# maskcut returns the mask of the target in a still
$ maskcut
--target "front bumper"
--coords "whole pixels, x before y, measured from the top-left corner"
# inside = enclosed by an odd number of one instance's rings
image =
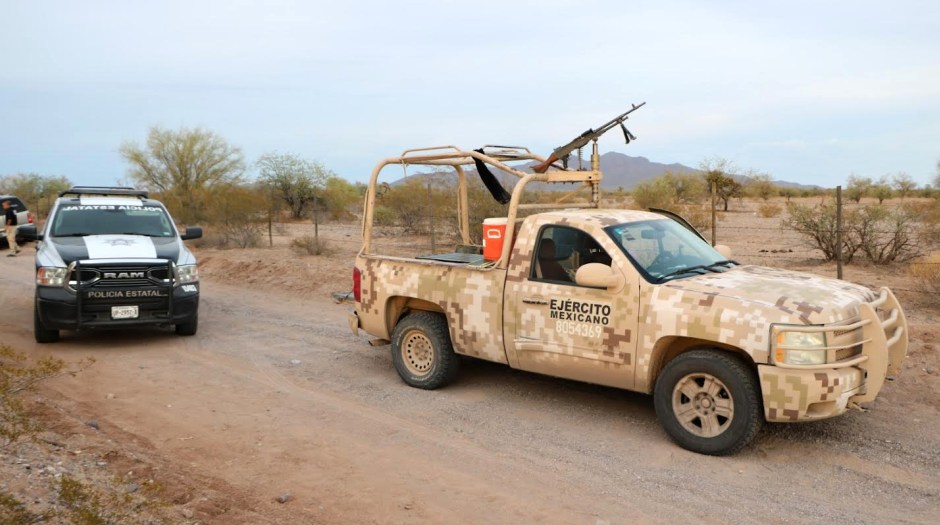
[[[198,283],[184,285],[189,291],[183,291],[183,287],[178,288],[170,297],[163,297],[156,300],[150,299],[125,298],[116,300],[91,302],[86,300],[80,305],[75,293],[59,287],[37,287],[36,302],[39,317],[43,325],[49,329],[78,330],[88,328],[111,327],[117,328],[150,325],[166,325],[190,322],[197,315],[199,299]],[[111,319],[111,306],[134,305],[138,306],[138,317],[134,319]]]
[[[854,367],[825,370],[797,370],[780,368],[772,365],[762,365],[758,367],[766,421],[787,422],[817,420],[836,416],[846,412],[852,397],[859,394],[865,382],[864,373],[860,368]]]
[[[776,422],[790,422],[822,419],[839,415],[854,405],[875,400],[887,376],[899,373],[908,347],[908,328],[904,314],[898,302],[889,289],[882,288],[877,299],[871,302],[859,304],[859,317],[844,322],[818,326],[788,326],[780,330],[806,332],[825,332],[832,343],[826,350],[833,356],[844,356],[837,360],[819,365],[758,365],[766,420]]]

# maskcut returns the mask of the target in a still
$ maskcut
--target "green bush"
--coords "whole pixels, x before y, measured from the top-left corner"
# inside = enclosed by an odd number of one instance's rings
[[[261,245],[270,207],[270,202],[263,193],[242,185],[231,184],[217,186],[213,192],[213,197],[209,202],[204,214],[212,228],[212,238],[206,242],[222,248],[232,247],[243,248],[253,248]]]
[[[635,186],[632,192],[633,199],[636,206],[641,209],[655,208],[668,209],[674,209],[679,205],[693,205],[702,203],[707,195],[707,186],[703,178],[699,175],[668,172],[654,179],[649,179],[642,181]]]
[[[667,209],[671,207],[677,200],[677,194],[675,186],[667,179],[663,177],[659,177],[654,179],[641,181],[632,189],[632,196],[635,206],[640,209],[658,208]]]
[[[393,209],[385,206],[376,206],[373,213],[373,221],[375,225],[382,226],[394,226],[396,221],[397,215]]]

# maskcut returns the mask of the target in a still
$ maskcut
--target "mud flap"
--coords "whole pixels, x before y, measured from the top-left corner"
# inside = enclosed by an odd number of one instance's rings
[[[359,336],[360,321],[356,311],[353,311],[348,314],[348,318],[347,318],[349,326],[352,332],[355,336]]]

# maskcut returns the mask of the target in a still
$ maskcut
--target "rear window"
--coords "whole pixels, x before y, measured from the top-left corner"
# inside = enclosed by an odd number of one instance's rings
[[[165,210],[158,206],[94,205],[66,205],[59,209],[52,224],[51,235],[58,237],[114,234],[119,235],[140,235],[154,237],[170,237],[176,234]]]

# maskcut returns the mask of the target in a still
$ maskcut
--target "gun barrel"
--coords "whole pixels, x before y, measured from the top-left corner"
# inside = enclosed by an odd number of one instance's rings
[[[571,153],[574,150],[582,147],[588,144],[591,140],[595,140],[614,127],[622,124],[628,117],[633,112],[645,105],[645,101],[638,104],[631,104],[631,109],[625,112],[603,125],[595,129],[589,129],[567,144],[554,150],[554,155],[560,159]]]
[[[596,129],[591,128],[586,131],[565,145],[554,150],[549,159],[533,168],[536,173],[544,173],[554,161],[563,159],[573,151],[583,147],[593,140],[595,140],[614,127],[623,124],[623,121],[627,120],[629,114],[644,106],[646,102],[645,101],[638,104],[631,104],[631,108],[622,114]]]
[[[638,105],[634,104],[631,104],[631,109],[625,112],[612,120],[600,128],[599,129],[600,134],[602,134],[616,126],[621,124],[628,119],[628,115],[635,111],[647,103],[644,101]]]

